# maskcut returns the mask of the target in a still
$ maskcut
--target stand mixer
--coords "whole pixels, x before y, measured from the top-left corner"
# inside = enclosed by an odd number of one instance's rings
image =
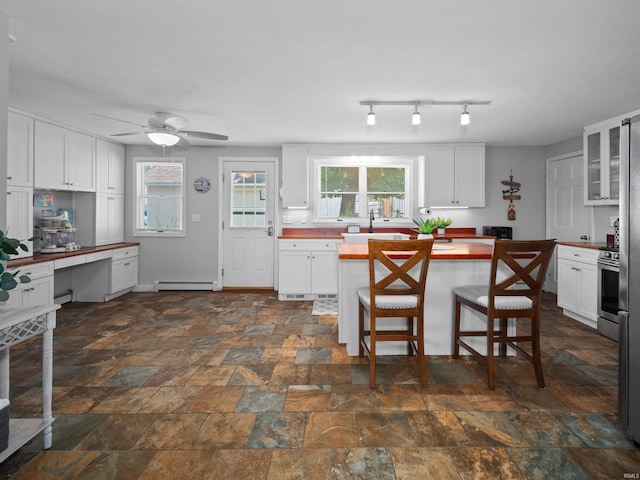
[[[52,210],[43,211],[40,220],[40,228],[42,232],[43,240],[43,245],[41,249],[41,253],[58,253],[78,250],[82,247],[77,243],[78,240],[76,230],[69,220],[68,213],[64,212],[54,215]]]

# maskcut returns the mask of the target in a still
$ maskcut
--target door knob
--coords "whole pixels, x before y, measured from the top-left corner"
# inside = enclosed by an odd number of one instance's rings
[[[274,234],[274,228],[273,226],[269,226],[267,230],[268,234],[268,236],[273,236]]]

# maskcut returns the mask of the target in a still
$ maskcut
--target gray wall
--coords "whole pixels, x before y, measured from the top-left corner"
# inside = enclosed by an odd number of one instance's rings
[[[158,146],[126,146],[126,187],[125,232],[126,241],[140,242],[139,284],[143,286],[151,285],[156,281],[217,281],[218,263],[218,234],[220,222],[218,216],[218,170],[220,157],[280,157],[281,148],[204,147],[174,148],[173,157],[185,157],[186,199],[186,237],[169,238],[136,237],[132,235],[134,220],[133,216],[135,192],[134,179],[134,157],[162,157],[162,148]],[[211,189],[206,193],[197,193],[193,187],[194,180],[202,176],[211,180]],[[190,222],[193,213],[200,214],[200,223]],[[166,148],[166,156],[171,156],[171,148]]]
[[[431,216],[444,215],[451,217],[454,221],[452,227],[474,227],[478,233],[482,233],[481,228],[485,225],[512,226],[515,239],[526,239],[543,238],[545,233],[545,147],[487,147],[485,157],[486,167],[485,180],[486,208],[454,209],[442,209],[432,210]],[[513,170],[514,180],[522,183],[522,200],[514,202],[517,214],[515,221],[507,221],[508,202],[502,198],[502,190],[506,188],[500,181],[508,179]],[[294,224],[289,226],[299,228],[312,228],[313,210],[281,210],[280,214],[294,217]],[[298,219],[302,216],[307,217],[307,223],[302,225]],[[345,226],[337,224],[331,224],[326,227]],[[310,195],[314,194],[310,186]],[[380,223],[374,227],[383,227]],[[413,226],[407,223],[406,227]]]

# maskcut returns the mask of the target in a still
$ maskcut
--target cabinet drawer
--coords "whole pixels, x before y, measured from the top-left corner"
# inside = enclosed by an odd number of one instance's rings
[[[114,261],[127,258],[133,257],[139,255],[139,247],[137,246],[130,247],[113,250],[113,255],[112,257]]]
[[[587,248],[582,248],[562,245],[558,245],[558,258],[566,259],[596,265],[599,254],[599,252],[597,249]]]
[[[279,243],[279,250],[282,251],[322,251],[322,250],[329,251],[336,250],[336,244],[340,241],[336,240],[321,241],[293,240],[281,240]]]
[[[107,259],[112,257],[112,251],[108,250],[107,251],[95,252],[96,253],[87,254],[86,259],[87,257],[87,263],[89,263],[102,260]]]
[[[78,255],[74,256],[65,258],[57,259],[54,262],[55,270],[60,269],[77,265],[85,264],[87,260],[87,255]]]
[[[53,275],[54,270],[54,266],[53,262],[44,262],[35,264],[27,265],[20,267],[11,269],[8,271],[15,274],[18,270],[22,274],[27,275],[33,280],[44,277],[48,276]]]

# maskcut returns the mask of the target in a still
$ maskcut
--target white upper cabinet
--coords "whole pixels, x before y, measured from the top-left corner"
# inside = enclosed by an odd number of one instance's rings
[[[613,121],[609,124],[584,128],[584,176],[585,180],[584,197],[584,205],[619,205],[620,157],[620,121]]]
[[[425,145],[426,182],[425,205],[433,207],[485,207],[485,149],[484,145],[472,144],[474,145]]]
[[[50,124],[36,120],[35,125],[34,150],[34,187],[74,191],[95,191],[96,172],[95,167],[95,138]]]
[[[308,151],[306,146],[296,145],[283,145],[282,149],[281,178],[282,187],[280,192],[282,201],[282,208],[308,208],[308,161],[307,159]]]
[[[125,150],[123,146],[99,139],[96,139],[96,162],[97,180],[96,191],[104,193],[124,193],[125,189]]]
[[[28,257],[33,255],[33,245],[32,241],[26,240],[33,236],[33,216],[32,212],[33,206],[33,189],[30,187],[7,185],[7,201],[6,205],[7,209],[6,215],[7,220],[5,233],[10,237],[16,238],[28,247],[28,252],[18,250],[18,255],[11,256],[14,258]]]
[[[33,148],[34,120],[30,118],[11,111],[8,111],[8,118],[7,159],[7,184],[15,186],[33,187]]]

